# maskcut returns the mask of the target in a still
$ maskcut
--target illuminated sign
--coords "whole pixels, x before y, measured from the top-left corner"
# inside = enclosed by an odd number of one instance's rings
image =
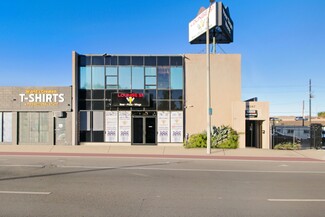
[[[25,93],[21,93],[19,94],[20,98],[20,102],[27,106],[49,106],[58,105],[59,103],[63,103],[65,100],[65,95],[62,93],[60,93],[56,90],[31,90],[27,89],[29,90],[25,90]]]
[[[117,107],[127,107],[125,106],[132,107],[146,107],[150,106],[150,96],[149,94],[139,93],[112,93],[112,106]]]

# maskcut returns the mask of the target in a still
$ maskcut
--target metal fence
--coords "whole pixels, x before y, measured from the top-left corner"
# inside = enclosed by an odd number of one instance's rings
[[[290,143],[298,143],[301,145],[301,149],[318,149],[325,148],[325,133],[324,129],[325,127],[320,124],[313,124],[309,127],[310,126],[272,126],[271,129],[271,140],[272,148],[274,148],[277,144]]]

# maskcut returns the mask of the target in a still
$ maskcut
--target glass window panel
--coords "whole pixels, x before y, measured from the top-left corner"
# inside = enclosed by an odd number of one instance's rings
[[[169,101],[157,101],[158,110],[169,110]]]
[[[170,71],[171,75],[171,89],[183,89],[183,68],[181,67],[171,67],[171,73]]]
[[[112,97],[112,93],[116,92],[116,90],[106,90],[106,94],[105,98],[107,99],[111,99]]]
[[[79,66],[82,66],[91,65],[91,57],[89,56],[79,55]]]
[[[79,88],[82,89],[91,89],[91,67],[89,66],[85,66],[87,67],[80,67],[80,79]]]
[[[158,90],[158,99],[164,99],[168,100],[169,98],[169,90]]]
[[[143,57],[141,56],[133,56],[132,59],[132,65],[137,65],[142,66],[143,64]]]
[[[145,67],[145,75],[148,76],[156,76],[157,75],[156,72],[156,70],[157,72],[156,67]]]
[[[156,100],[156,90],[147,90],[144,92],[150,94],[150,99],[155,100]]]
[[[80,130],[83,131],[90,131],[90,112],[80,112]]]
[[[93,114],[93,131],[103,131],[104,129],[104,112],[102,112],[94,111]]]
[[[111,85],[116,86],[117,86],[117,77],[111,77],[107,76],[106,79],[106,84],[110,86],[113,86]]]
[[[119,89],[131,89],[131,67],[125,66],[120,66],[119,69]]]
[[[156,57],[154,56],[146,56],[145,59],[145,65],[148,66],[156,66]]]
[[[107,67],[106,68],[106,75],[113,76],[117,76],[117,67],[111,66]]]
[[[144,90],[142,89],[134,89],[133,88],[132,93],[144,93]]]
[[[171,101],[171,110],[183,110],[183,105],[182,101]]]
[[[12,113],[10,112],[4,112],[3,115],[3,133],[2,138],[3,136],[3,142],[12,142]],[[0,124],[1,126],[1,121]]]
[[[92,65],[104,65],[104,56],[92,56]]]
[[[104,67],[97,66],[93,66],[95,67],[92,67],[92,89],[104,89],[105,84],[105,80]]]
[[[176,100],[182,100],[183,98],[183,90],[171,90],[171,99]]]
[[[93,132],[92,133],[92,142],[104,142],[104,131],[95,131]]]
[[[155,86],[151,85],[147,85],[146,84],[145,89],[156,89],[156,86],[154,85]]]
[[[105,59],[105,65],[117,65],[117,56],[106,56]]]
[[[169,66],[169,57],[168,57],[162,56],[164,57],[157,57],[158,63],[157,65],[160,66]]]
[[[82,100],[80,100],[78,104],[79,110],[86,110],[86,101]]]
[[[171,60],[171,66],[182,66],[183,64],[183,57],[179,56],[180,57],[171,57],[170,62]]]
[[[92,101],[92,110],[104,110],[104,105],[105,105],[104,101]]]
[[[83,131],[81,132],[80,133],[80,141],[83,142],[91,142],[91,132],[89,131]]]
[[[24,112],[20,112],[19,115],[19,142],[22,143],[28,143],[30,140],[30,135],[29,131],[30,127],[29,117],[29,113]]]
[[[145,81],[146,85],[152,85],[156,86],[156,77],[145,77]]]
[[[102,90],[93,90],[92,93],[92,98],[95,99],[104,99],[104,92],[106,91]]]
[[[156,101],[155,100],[151,100],[150,102],[150,106],[149,107],[145,107],[145,110],[156,110]]]
[[[144,89],[144,68],[142,67],[132,67],[132,89]]]
[[[158,67],[158,88],[161,89],[169,89],[170,70],[170,67]]]
[[[119,56],[118,59],[119,60],[118,64],[121,65],[130,65],[130,56]]]

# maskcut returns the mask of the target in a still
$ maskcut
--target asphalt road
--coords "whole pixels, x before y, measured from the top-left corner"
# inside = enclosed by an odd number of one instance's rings
[[[293,216],[297,217],[314,216],[325,217],[325,163],[317,162],[279,162],[177,159],[112,158],[70,157],[61,157],[1,156],[0,161],[0,216],[45,216],[114,216],[118,217],[129,216],[173,216],[196,217],[200,216],[245,217],[253,216],[288,217]]]

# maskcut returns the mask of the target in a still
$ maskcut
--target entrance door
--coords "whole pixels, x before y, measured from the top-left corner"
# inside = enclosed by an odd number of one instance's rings
[[[262,148],[262,121],[255,121],[247,120],[246,123],[246,147]]]
[[[132,144],[137,145],[155,145],[156,143],[156,117],[138,117],[136,116],[132,118],[133,125],[132,128]]]
[[[64,118],[56,118],[54,119],[55,123],[55,145],[65,145],[67,144],[66,137],[66,119]]]

